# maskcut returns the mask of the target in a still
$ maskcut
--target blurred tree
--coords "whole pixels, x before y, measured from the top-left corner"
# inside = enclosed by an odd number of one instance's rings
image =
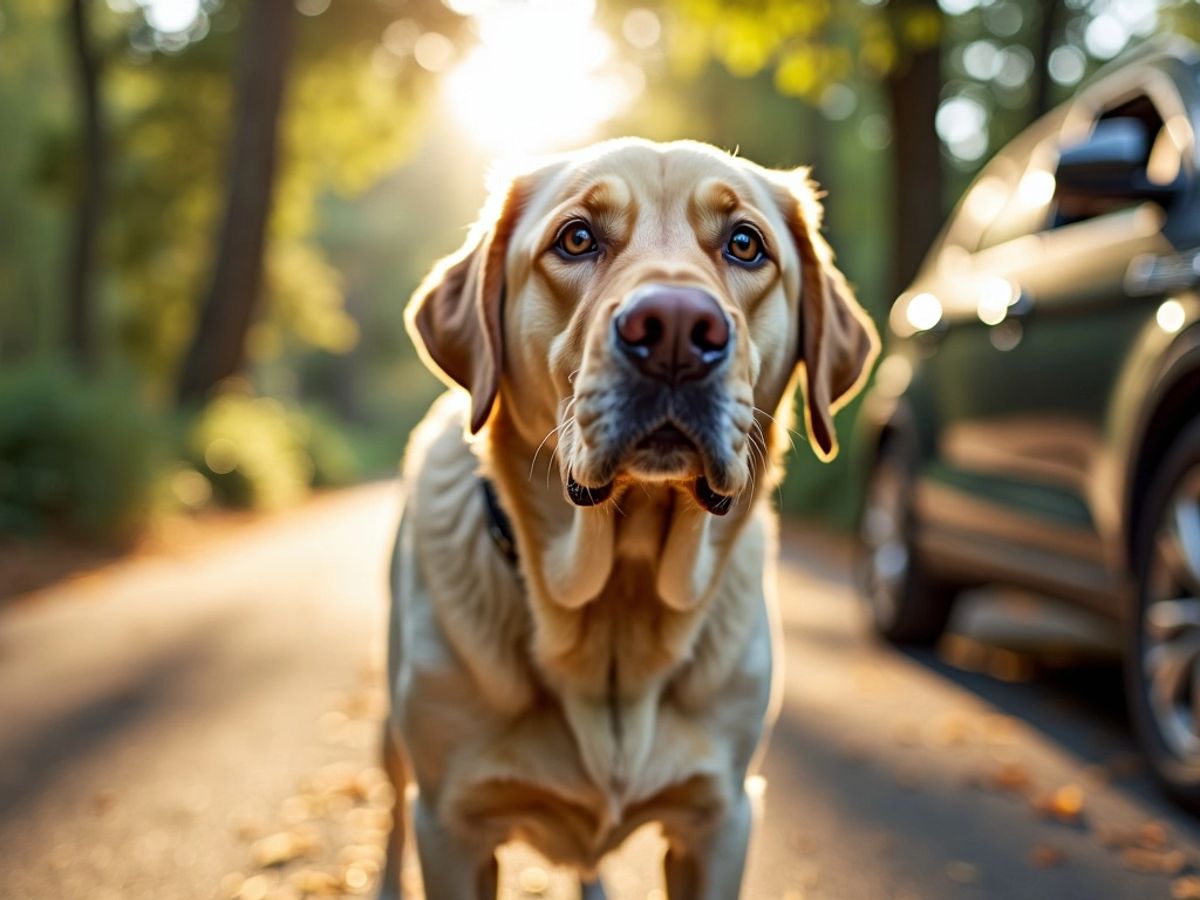
[[[235,137],[235,121],[251,114],[239,112],[231,73],[240,46],[259,56],[275,52],[247,37],[258,4],[243,0],[203,0],[198,18],[187,27],[165,32],[147,7],[124,15],[126,47],[108,77],[112,130],[114,216],[108,238],[115,279],[110,315],[121,348],[159,396],[202,396],[208,384],[248,363],[255,366],[308,347],[343,353],[356,342],[356,325],[344,311],[341,274],[328,264],[314,234],[319,200],[328,192],[352,197],[405,160],[419,131],[431,74],[414,61],[415,42],[431,30],[453,36],[461,19],[436,0],[330,3],[326,0],[301,0],[281,5],[276,15],[289,15],[293,44],[272,137],[278,152],[272,179],[265,180],[262,168],[241,157],[251,143]],[[257,291],[245,290],[248,224],[233,210],[233,193],[244,199],[260,188],[264,221]],[[268,133],[264,118],[246,122],[262,136]],[[235,271],[239,287],[230,295]]]
[[[819,105],[831,87],[856,78],[882,83],[890,110],[892,289],[899,290],[907,283],[942,222],[942,156],[934,124],[943,83],[941,72],[941,14],[935,0],[900,0],[876,6],[851,2],[747,0],[730,6],[710,0],[674,0],[680,23],[673,50],[677,66],[696,68],[710,55],[720,60],[733,74],[745,77],[772,67],[779,91]]]
[[[941,65],[941,21],[935,0],[896,0],[888,6],[894,59],[885,69],[885,80],[892,118],[892,209],[891,294],[896,295],[909,284],[942,225],[944,213],[941,145],[934,127],[943,84]]]
[[[1032,121],[1051,109],[1054,85],[1050,75],[1050,57],[1060,36],[1060,19],[1064,0],[1044,0],[1039,4],[1035,4],[1037,26],[1032,48],[1032,75],[1034,87],[1031,112],[1028,119]]]
[[[239,372],[244,362],[246,337],[256,309],[262,277],[265,236],[278,155],[277,123],[279,118],[296,14],[292,0],[255,0],[250,5],[244,29],[237,81],[233,133],[228,161],[227,188],[224,217],[220,226],[217,254],[209,288],[183,365],[178,390],[180,402],[201,402],[219,382]]]
[[[68,345],[77,364],[86,369],[94,364],[97,350],[95,344],[95,270],[97,242],[104,202],[106,167],[106,153],[100,96],[101,60],[92,38],[90,23],[90,9],[94,0],[71,0],[68,16],[68,33],[77,80],[82,136],[79,150],[81,181],[68,267],[67,296]]]
[[[66,330],[64,302],[65,210],[71,205],[65,179],[57,176],[67,167],[58,165],[52,178],[50,162],[62,154],[65,147],[75,145],[75,104],[68,43],[64,38],[62,3],[15,2],[0,3],[0,149],[0,363],[10,364],[46,347],[61,347]],[[72,135],[71,140],[50,141],[50,134]]]

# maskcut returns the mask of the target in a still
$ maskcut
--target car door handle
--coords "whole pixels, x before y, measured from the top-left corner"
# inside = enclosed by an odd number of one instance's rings
[[[1159,295],[1177,290],[1190,289],[1200,282],[1200,247],[1170,255],[1142,254],[1131,260],[1125,274],[1125,286],[1128,293],[1134,296]]]

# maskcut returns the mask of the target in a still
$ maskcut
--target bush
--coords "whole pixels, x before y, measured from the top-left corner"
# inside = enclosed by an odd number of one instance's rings
[[[312,486],[318,488],[337,487],[355,483],[363,477],[363,464],[358,450],[350,438],[352,427],[342,422],[333,414],[321,407],[312,406],[296,414],[304,446],[312,464]]]
[[[0,532],[32,536],[52,531],[104,541],[121,541],[142,526],[150,512],[163,461],[162,449],[167,442],[161,429],[139,404],[131,385],[120,379],[83,377],[63,361],[47,361],[0,372]]]
[[[310,430],[306,419],[273,398],[229,393],[217,397],[204,408],[190,427],[186,443],[186,452],[190,463],[210,480],[216,501],[230,507],[274,509],[297,502],[306,494],[314,478],[314,467],[307,445]]]

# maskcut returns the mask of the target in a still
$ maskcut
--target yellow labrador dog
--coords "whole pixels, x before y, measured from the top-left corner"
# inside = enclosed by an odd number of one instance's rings
[[[433,900],[493,898],[497,890],[496,848],[515,839],[582,873],[584,897],[604,896],[594,877],[603,857],[643,823],[657,822],[668,841],[664,875],[671,900],[737,898],[752,824],[745,783],[771,707],[773,618],[769,601],[776,528],[770,498],[795,386],[803,385],[805,420],[814,451],[825,460],[837,451],[832,414],[858,390],[877,351],[878,335],[851,295],[819,231],[821,211],[806,171],[772,172],[702,144],[621,140],[553,159],[517,176],[493,199],[461,251],[438,265],[410,302],[409,327],[430,366],[462,389],[439,399],[412,438],[405,465],[407,500],[395,550],[389,674],[393,705],[385,755],[399,798],[382,895],[399,896],[405,787],[411,776],[418,787],[412,818],[427,896]]]

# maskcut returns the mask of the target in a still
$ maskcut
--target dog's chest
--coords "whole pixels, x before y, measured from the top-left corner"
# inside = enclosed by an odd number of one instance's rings
[[[702,829],[720,818],[733,800],[734,789],[725,748],[690,717],[673,710],[669,699],[654,704],[661,711],[642,726],[647,730],[636,739],[650,751],[636,757],[628,744],[614,744],[605,722],[594,724],[570,711],[572,699],[560,706],[544,707],[511,724],[504,738],[490,742],[489,750],[474,771],[451,790],[453,817],[472,830],[490,832],[498,843],[517,838],[537,848],[552,861],[590,870],[642,825],[655,821],[670,830]],[[598,747],[608,744],[608,752],[597,753]]]
[[[579,610],[554,611],[549,624],[545,615],[542,623],[560,631],[552,645],[570,647],[567,653],[540,656],[536,661],[544,684],[558,699],[566,723],[573,734],[584,770],[600,790],[619,796],[645,796],[660,785],[653,772],[647,785],[640,783],[646,775],[646,761],[665,715],[672,715],[670,702],[664,703],[663,693],[685,665],[702,623],[698,615],[675,612],[664,606],[653,593],[654,573],[648,566],[630,565],[617,568],[600,596]]]

